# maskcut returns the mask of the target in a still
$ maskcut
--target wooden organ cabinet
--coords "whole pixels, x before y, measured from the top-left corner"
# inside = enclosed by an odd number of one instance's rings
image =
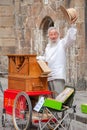
[[[26,55],[20,54],[10,54],[12,55],[8,55],[9,65],[8,63],[9,68],[8,73],[8,89],[17,90],[26,91],[24,92],[31,91],[39,91],[48,90],[47,79],[47,74],[44,74],[42,69],[39,63],[38,61],[37,63],[36,56],[37,55],[32,55],[24,54]]]

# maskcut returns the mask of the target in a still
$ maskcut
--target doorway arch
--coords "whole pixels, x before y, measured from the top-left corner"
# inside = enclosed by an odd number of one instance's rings
[[[42,32],[43,42],[42,40],[43,52],[48,42],[47,31],[49,27],[54,26],[54,22],[51,17],[47,16],[46,17],[42,19],[42,21],[40,25],[40,29]]]

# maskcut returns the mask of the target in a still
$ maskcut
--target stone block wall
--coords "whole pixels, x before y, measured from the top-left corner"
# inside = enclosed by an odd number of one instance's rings
[[[14,10],[13,1],[11,0],[2,0],[4,1],[0,1],[0,55],[4,55],[10,53],[14,53],[15,51],[15,34],[14,27],[15,23],[14,18]]]
[[[87,78],[87,43],[86,45],[87,39],[86,37],[87,33],[87,29],[86,25],[87,21],[87,15],[86,11],[87,5],[87,1],[85,0],[79,0],[75,1],[71,0],[59,0],[61,1],[55,0],[43,0],[45,1],[39,0],[2,0],[4,1],[0,1],[0,53],[1,55],[11,53],[24,53],[26,54],[35,53],[38,55],[42,54],[44,51],[45,47],[47,43],[47,30],[49,26],[55,26],[59,29],[61,37],[63,37],[67,30],[69,26],[62,13],[59,7],[60,5],[61,4],[67,8],[73,7],[77,9],[78,14],[77,27],[78,30],[77,35],[77,39],[75,45],[71,48],[67,50],[67,79],[66,84],[71,85],[76,87],[80,90],[82,89],[86,89],[87,85],[86,86]],[[2,60],[5,61],[4,57],[1,57]]]

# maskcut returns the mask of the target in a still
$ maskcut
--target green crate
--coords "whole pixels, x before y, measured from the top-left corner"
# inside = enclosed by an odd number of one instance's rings
[[[81,104],[81,112],[87,114],[87,104]]]
[[[54,99],[47,98],[46,100],[45,98],[45,101],[43,105],[44,106],[54,109],[59,110],[63,109],[62,108],[62,102],[57,101]]]

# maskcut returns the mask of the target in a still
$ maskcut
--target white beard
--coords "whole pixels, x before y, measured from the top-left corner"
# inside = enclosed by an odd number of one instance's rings
[[[53,46],[57,44],[58,39],[55,41],[53,41],[49,39],[49,42],[51,46]]]

